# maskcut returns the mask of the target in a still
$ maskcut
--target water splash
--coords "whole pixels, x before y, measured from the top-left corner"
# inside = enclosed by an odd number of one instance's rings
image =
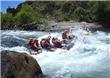
[[[41,67],[44,74],[51,78],[110,78],[110,74],[109,76],[110,70],[110,55],[109,57],[110,51],[109,49],[110,45],[110,33],[108,33],[100,31],[93,32],[89,31],[89,32],[80,28],[76,28],[76,29],[71,30],[71,34],[77,36],[77,40],[75,42],[75,46],[68,51],[69,50],[58,49],[54,52],[50,52],[44,51],[43,53],[36,56],[37,55],[33,55],[33,57],[37,60]],[[10,50],[22,52],[27,52],[28,54],[28,50],[25,45],[24,45],[27,40],[31,37],[39,38],[40,39],[49,35],[54,36],[61,38],[61,33],[56,32],[51,34],[44,32],[38,32],[32,31],[34,32],[24,31],[2,31],[2,44],[1,49],[4,50]],[[13,45],[15,46],[11,46],[11,47],[5,43],[11,44],[9,45]],[[15,41],[17,45],[12,44],[15,43]],[[14,42],[11,41],[14,40]]]

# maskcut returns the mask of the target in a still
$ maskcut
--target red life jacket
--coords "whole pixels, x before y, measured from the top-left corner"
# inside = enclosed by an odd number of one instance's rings
[[[44,44],[45,39],[42,39],[40,42],[41,47],[43,48],[44,47],[43,43]]]
[[[50,41],[46,39],[43,39],[43,41],[42,39],[40,43],[42,48],[46,48],[50,47]]]
[[[56,48],[61,48],[62,46],[62,42],[58,41],[60,40],[54,40],[56,41],[52,41],[52,42]]]
[[[31,48],[34,49],[38,47],[38,40],[35,40],[33,41],[33,40],[31,40],[28,42],[28,44]],[[35,46],[35,44],[37,45]],[[37,47],[36,47],[37,46]]]
[[[34,43],[38,48],[39,46],[38,40],[34,40]]]
[[[30,40],[28,43],[28,45],[32,48],[34,48],[34,45],[33,40]]]

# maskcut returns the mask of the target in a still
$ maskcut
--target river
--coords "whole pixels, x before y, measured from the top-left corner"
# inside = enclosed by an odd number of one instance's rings
[[[78,28],[76,29],[71,31],[71,33],[77,36],[78,38],[76,41],[74,46],[68,51],[69,50],[58,49],[54,52],[44,52],[38,55],[33,55],[33,57],[37,60],[40,65],[43,72],[46,77],[47,78],[110,78],[110,32],[102,31],[94,30],[96,31],[89,31],[89,33],[86,30]],[[9,30],[3,31],[2,29],[1,34],[1,50],[8,50],[21,52],[25,52],[29,54],[28,51],[28,49],[26,45],[26,41],[30,38],[39,38],[46,35],[53,35],[57,37],[61,37],[61,32],[53,32],[49,34],[48,32],[30,31],[19,31]],[[86,33],[87,33],[89,34],[85,34]]]

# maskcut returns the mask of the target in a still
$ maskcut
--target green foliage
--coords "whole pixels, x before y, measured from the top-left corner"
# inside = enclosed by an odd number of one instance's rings
[[[2,17],[1,21],[2,25],[13,25],[13,24],[15,25],[32,23],[33,22],[39,23],[43,23],[47,25],[46,21],[49,19],[49,20],[64,21],[71,21],[69,20],[79,21],[96,22],[98,22],[110,24],[109,19],[110,21],[110,1],[35,1],[33,2],[29,1],[28,3],[28,1],[24,3],[20,6],[19,10],[16,11],[18,12],[13,15],[10,13],[4,13],[2,14],[1,12],[1,19]]]
[[[23,11],[27,12],[32,13],[34,12],[33,8],[29,5],[25,3],[24,5],[23,3],[20,10]]]
[[[104,22],[108,22],[106,21],[110,22],[107,20],[110,20],[110,2],[108,2],[102,1],[104,2],[99,2],[98,11],[98,21]],[[108,19],[108,17],[109,17],[109,18]]]
[[[21,12],[17,13],[17,15],[15,17],[17,25],[18,24],[23,24],[32,22],[32,18],[30,17],[28,13],[24,12]]]
[[[110,2],[108,1],[95,1],[97,2],[93,1],[92,2],[88,2],[89,16],[90,17],[92,18],[90,19],[103,23],[109,23],[110,17]]]
[[[4,26],[9,25],[7,26],[12,25],[13,25],[14,21],[12,14],[8,13],[3,13],[5,14],[1,13],[1,25],[6,25]]]
[[[16,23],[17,24],[26,24],[34,22],[40,23],[40,16],[34,12],[33,8],[27,4],[23,4],[21,10],[17,13],[15,17]]]
[[[13,13],[8,13],[10,12],[6,13],[1,13],[1,20],[2,28],[5,29],[3,28],[7,28],[11,27],[12,28],[16,25],[26,24],[33,23],[33,22],[36,23],[41,24],[42,23],[46,24],[46,23],[42,17],[41,16],[41,15],[34,11],[32,7],[31,6],[27,4],[23,4],[20,9],[20,11],[18,11],[14,16]]]
[[[85,10],[83,8],[79,7],[78,6],[75,10],[73,16],[74,14],[74,19],[76,19],[78,21],[82,21],[84,18],[85,14]]]

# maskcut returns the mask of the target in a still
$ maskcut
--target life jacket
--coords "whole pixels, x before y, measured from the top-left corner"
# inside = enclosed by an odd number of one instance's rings
[[[52,45],[50,45],[50,41],[46,39],[42,39],[40,43],[42,48],[48,48]]]
[[[34,40],[34,43],[38,48],[39,46],[38,40]]]
[[[43,48],[44,39],[43,38],[40,42],[41,47]]]
[[[29,40],[28,44],[31,48],[35,48],[33,40]]]
[[[52,40],[52,42],[54,45],[54,47],[59,48],[63,47],[62,46],[62,42],[58,40]]]
[[[31,40],[28,42],[28,44],[32,49],[34,49],[38,47],[38,40],[35,40],[33,41],[33,40]],[[37,45],[35,46],[35,45]],[[37,47],[36,47],[37,46]]]

